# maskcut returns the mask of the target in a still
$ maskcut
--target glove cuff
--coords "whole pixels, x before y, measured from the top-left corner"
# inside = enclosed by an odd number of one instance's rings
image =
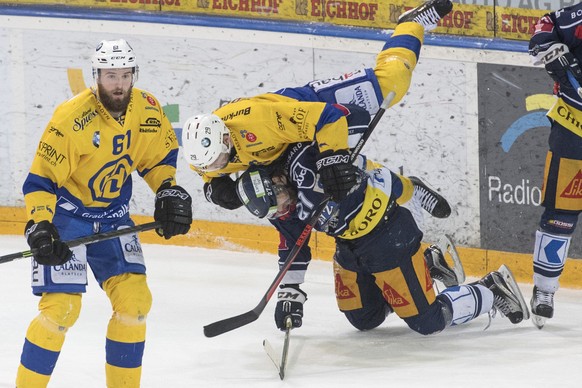
[[[285,301],[296,302],[304,304],[307,299],[307,295],[304,291],[300,289],[298,284],[291,284],[287,285],[280,285],[279,290],[277,294],[278,298],[278,301]]]
[[[36,223],[32,220],[29,220],[25,226],[24,231],[25,238],[28,238],[28,236],[32,231],[29,229]]]
[[[28,240],[29,235],[38,229],[42,229],[49,233],[53,240],[57,240],[61,238],[55,226],[50,222],[46,220],[41,221],[37,223],[34,222],[34,220],[30,220],[26,223],[24,234],[26,239]]]

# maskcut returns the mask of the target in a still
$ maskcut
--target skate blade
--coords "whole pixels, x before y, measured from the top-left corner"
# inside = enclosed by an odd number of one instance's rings
[[[453,263],[452,270],[454,271],[458,281],[458,285],[463,284],[466,278],[463,265],[460,259],[460,257],[457,251],[454,243],[452,239],[449,235],[445,234],[437,244],[437,245],[443,254],[446,260],[448,254]]]
[[[521,291],[510,269],[503,263],[497,271],[502,275],[508,286],[511,290],[518,298],[521,307],[523,311],[523,320],[526,320],[530,318],[530,314],[529,309]]]
[[[546,322],[546,318],[533,314],[532,315],[532,322],[534,325],[536,327],[541,330],[544,326]]]

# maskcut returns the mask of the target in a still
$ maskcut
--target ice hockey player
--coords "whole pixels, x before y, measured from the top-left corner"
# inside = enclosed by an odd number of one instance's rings
[[[540,330],[554,314],[554,295],[559,287],[559,278],[562,273],[568,254],[570,244],[582,207],[582,194],[578,188],[580,180],[579,173],[582,168],[582,92],[579,88],[582,81],[582,71],[579,64],[582,59],[582,3],[544,15],[539,21],[529,42],[529,52],[535,64],[544,65],[551,78],[555,81],[554,92],[559,98],[547,114],[551,124],[551,128],[543,182],[542,205],[545,209],[541,217],[535,239],[533,255],[534,285],[533,294],[531,299],[532,321]]]
[[[91,58],[95,84],[57,107],[42,136],[23,188],[28,218],[25,235],[30,248],[37,251],[32,262],[32,292],[41,297],[38,306],[40,313],[28,326],[16,379],[17,388],[43,388],[48,384],[60,354],[68,329],[74,325],[80,313],[82,295],[86,290],[89,267],[110,301],[113,311],[107,330],[105,344],[106,361],[105,366],[107,387],[139,387],[146,331],[146,319],[153,299],[146,281],[144,258],[137,233],[70,249],[64,241],[132,226],[129,211],[129,202],[132,195],[132,172],[137,171],[156,195],[154,219],[162,224],[157,233],[167,239],[188,232],[192,219],[192,202],[188,193],[175,182],[178,147],[176,136],[157,99],[149,92],[133,87],[139,75],[137,61],[132,47],[123,39],[101,41]],[[79,386],[88,385],[80,381]]]
[[[476,283],[458,286],[459,276],[446,265],[441,248],[431,247],[423,252],[420,250],[423,234],[417,226],[410,211],[400,204],[408,202],[413,194],[413,185],[410,179],[400,176],[360,155],[354,164],[359,172],[359,178],[347,187],[347,194],[341,198],[333,197],[314,227],[335,238],[336,251],[333,259],[336,297],[339,308],[353,326],[360,330],[368,330],[379,326],[392,310],[407,323],[412,330],[424,335],[440,332],[450,325],[462,324],[493,310],[498,310],[515,324],[529,318],[527,305],[509,269],[505,266],[488,274]],[[245,207],[257,217],[267,217],[281,234],[280,259],[286,259],[286,254],[303,232],[314,208],[325,198],[317,173],[318,151],[313,144],[300,143],[292,147],[285,162],[278,166],[250,167],[238,178],[237,191]],[[304,248],[283,278],[275,313],[276,325],[282,329],[285,318],[291,315],[293,327],[301,327],[306,294],[300,288],[310,257],[309,248]],[[445,291],[436,295],[431,277],[445,279]],[[439,202],[446,201],[431,190]]]
[[[424,32],[433,29],[441,18],[452,10],[452,2],[448,0],[430,0],[424,4],[401,15],[399,23],[377,57],[375,67],[346,73],[331,79],[313,81],[302,87],[282,89],[276,92],[236,100],[208,114],[197,115],[186,120],[182,135],[184,154],[188,163],[201,175],[205,182],[204,189],[207,200],[226,209],[235,209],[242,205],[237,197],[233,180],[229,175],[234,172],[244,171],[249,165],[267,165],[279,158],[291,143],[315,140],[320,144],[321,159],[326,161],[327,170],[338,172],[346,167],[344,162],[348,146],[353,147],[366,124],[353,106],[345,109],[346,104],[354,103],[371,115],[375,114],[385,97],[392,92],[396,94],[390,105],[398,103],[408,91],[413,71],[416,67],[424,37]],[[328,182],[325,178],[322,183],[327,186]],[[344,142],[348,132],[348,144]]]

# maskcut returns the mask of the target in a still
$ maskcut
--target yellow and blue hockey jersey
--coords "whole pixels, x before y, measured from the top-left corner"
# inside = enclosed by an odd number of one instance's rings
[[[41,138],[29,173],[23,186],[28,217],[36,222],[52,219],[56,211],[65,211],[80,217],[97,221],[122,218],[128,216],[132,187],[131,173],[136,170],[154,192],[166,181],[175,184],[176,161],[178,152],[178,143],[175,133],[158,100],[148,92],[133,87],[123,126],[114,119],[95,96],[93,89],[87,89],[57,107]]]
[[[420,24],[411,22],[398,25],[378,55],[374,69],[363,69],[342,74],[332,78],[313,81],[302,87],[283,88],[275,92],[237,100],[218,109],[214,113],[224,121],[231,133],[236,153],[225,168],[217,171],[206,172],[191,168],[196,171],[208,182],[211,178],[244,170],[250,165],[267,165],[274,161],[288,148],[288,144],[307,141],[316,140],[321,151],[330,150],[347,149],[347,122],[341,110],[336,108],[335,104],[355,104],[365,109],[372,115],[376,113],[385,96],[392,92],[396,93],[390,107],[401,100],[409,88],[413,70],[417,63],[424,36],[424,29]]]
[[[269,93],[248,98],[238,99],[212,112],[224,121],[230,132],[234,149],[236,153],[231,159],[226,167],[220,170],[208,172],[193,169],[199,172],[207,182],[212,178],[244,170],[251,165],[267,165],[278,159],[287,148],[289,144],[300,142],[316,140],[320,151],[347,149],[348,128],[346,119],[343,110],[333,105],[319,102],[301,102],[288,97]]]

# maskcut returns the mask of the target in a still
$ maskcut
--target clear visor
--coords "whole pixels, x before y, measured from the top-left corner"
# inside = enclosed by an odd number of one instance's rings
[[[227,166],[227,165],[229,161],[230,152],[221,152],[216,160],[207,166],[201,168],[205,171],[214,171],[222,169]]]
[[[292,207],[295,203],[294,197],[289,190],[288,186],[281,184],[273,184],[273,188],[276,194],[277,200],[277,207],[272,207],[266,217],[269,219],[276,219],[284,216],[288,214],[292,209]]]

